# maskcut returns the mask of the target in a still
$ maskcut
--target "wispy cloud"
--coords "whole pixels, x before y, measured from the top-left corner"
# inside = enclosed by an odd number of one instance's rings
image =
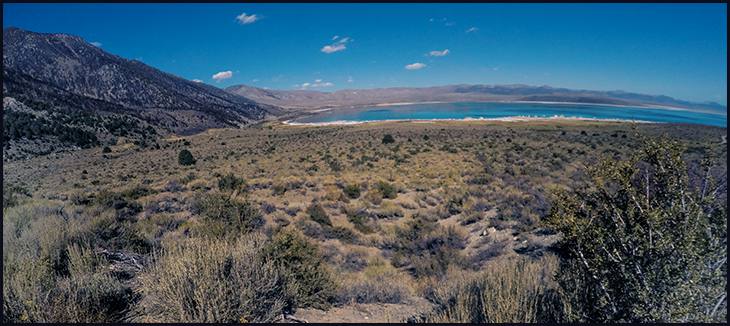
[[[348,76],[347,82],[350,83],[354,82],[354,80],[352,76]]]
[[[219,81],[231,78],[233,74],[233,72],[231,71],[224,71],[216,73],[212,77],[213,80]]]
[[[192,79],[192,81],[198,83],[202,83],[203,81],[199,79]]]
[[[431,51],[427,54],[430,56],[435,56],[439,57],[448,55],[450,53],[449,49],[445,49],[441,51],[436,50],[432,51]]]
[[[96,42],[90,42],[91,45],[98,47],[102,47],[103,44],[100,42],[94,41]]]
[[[427,65],[419,62],[417,62],[415,63],[406,65],[405,68],[405,69],[410,70],[418,70],[423,68]]]
[[[466,32],[466,33],[470,33],[475,32],[479,30],[479,28],[475,27],[471,27],[467,29]]]
[[[313,82],[307,82],[300,84],[294,86],[300,89],[321,88],[330,87],[334,86],[334,84],[330,82],[323,81],[322,79],[317,79]]]
[[[251,24],[261,19],[261,17],[255,14],[252,14],[248,15],[244,12],[237,16],[236,19],[239,23],[244,25],[249,24]]]
[[[349,37],[340,37],[336,35],[331,39],[336,42],[334,43],[323,46],[320,51],[328,54],[345,50],[346,48],[346,44],[352,41],[353,40]]]
[[[429,19],[429,22],[433,23],[436,22],[440,22],[444,24],[444,26],[450,27],[455,25],[456,23],[452,21],[450,21],[446,18],[445,17],[440,19],[432,18]]]

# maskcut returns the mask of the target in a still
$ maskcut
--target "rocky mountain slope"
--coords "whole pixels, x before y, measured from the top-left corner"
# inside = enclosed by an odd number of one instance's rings
[[[281,109],[268,105],[262,105],[244,97],[230,93],[209,85],[189,81],[161,71],[134,60],[128,60],[106,52],[76,36],[61,34],[49,34],[37,33],[14,28],[5,28],[3,32],[3,97],[13,99],[4,102],[4,111],[19,107],[18,103],[32,110],[54,113],[63,117],[84,116],[79,123],[102,139],[108,136],[140,136],[131,129],[148,129],[157,133],[175,132],[185,134],[214,127],[241,126],[279,113]],[[125,120],[136,128],[124,128],[127,132],[114,132],[114,125],[123,124]],[[5,102],[14,103],[12,107],[7,107]]]
[[[247,97],[255,101],[294,109],[368,105],[401,102],[456,101],[523,101],[568,102],[623,105],[661,105],[717,112],[727,112],[727,107],[714,103],[696,103],[674,99],[670,97],[647,95],[617,91],[603,91],[575,90],[545,86],[511,85],[453,85],[419,88],[388,88],[343,90],[332,92],[323,92],[307,90],[267,90],[244,85],[236,85],[225,89],[230,92]]]

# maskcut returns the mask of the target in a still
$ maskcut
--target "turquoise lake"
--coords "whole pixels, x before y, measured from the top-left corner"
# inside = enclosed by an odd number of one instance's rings
[[[292,122],[303,123],[360,122],[369,121],[456,119],[493,119],[517,117],[549,118],[553,117],[619,120],[671,123],[688,123],[722,127],[727,128],[727,113],[709,113],[683,110],[637,107],[624,107],[597,105],[569,104],[513,103],[460,102],[458,103],[438,103],[401,105],[338,109],[322,112],[293,120]]]

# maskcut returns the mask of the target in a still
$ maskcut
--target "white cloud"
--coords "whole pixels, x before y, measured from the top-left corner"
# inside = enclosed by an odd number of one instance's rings
[[[248,15],[244,12],[236,17],[236,20],[241,24],[251,24],[261,19],[261,17],[255,14],[252,14]]]
[[[437,57],[445,56],[450,53],[449,49],[444,49],[446,50],[440,51],[436,50],[432,51],[429,52],[429,55],[432,56],[439,56]]]
[[[213,80],[219,81],[231,78],[233,74],[233,72],[231,71],[224,71],[216,73],[212,77]]]
[[[97,41],[93,42],[90,42],[91,45],[98,47],[102,47],[102,43],[100,42],[96,42]]]
[[[256,78],[251,80],[254,84],[255,83],[259,81],[260,80]]]
[[[335,44],[333,45],[327,45],[322,48],[321,51],[328,54],[345,50],[346,48],[347,47],[343,44]]]
[[[199,79],[192,79],[192,81],[198,83],[202,83],[203,81]]]
[[[341,37],[341,38],[337,35],[331,40],[336,41],[336,42],[329,45],[326,45],[322,47],[321,52],[327,53],[328,54],[345,50],[346,48],[346,44],[352,41],[350,37]]]
[[[301,84],[294,86],[302,90],[306,89],[313,88],[321,88],[330,87],[334,86],[334,84],[330,82],[324,81],[321,79],[317,79],[313,82],[305,82]]]
[[[477,27],[471,27],[465,31],[467,32],[465,33],[468,33],[475,32],[479,30]]]
[[[417,62],[415,63],[406,65],[405,68],[405,69],[410,70],[418,70],[423,68],[427,66],[426,65],[422,63]]]
[[[347,82],[350,83],[354,82],[354,80],[352,76],[348,76]]]

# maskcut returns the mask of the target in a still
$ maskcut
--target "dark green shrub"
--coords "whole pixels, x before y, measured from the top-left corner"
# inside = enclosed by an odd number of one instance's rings
[[[307,212],[312,220],[322,225],[332,226],[331,220],[326,212],[322,206],[318,203],[313,203],[307,208]]]
[[[360,187],[356,184],[349,184],[344,187],[343,191],[348,198],[354,199],[358,198],[360,195]]]
[[[397,196],[397,191],[395,187],[391,184],[384,181],[380,181],[376,184],[375,188],[379,191],[383,198],[391,199],[395,199]]]
[[[111,151],[112,151],[110,147],[106,146],[104,146],[102,150],[102,153],[111,153]]]
[[[324,310],[330,306],[334,298],[335,284],[331,275],[325,267],[323,259],[320,254],[317,246],[311,243],[302,235],[298,232],[290,229],[285,229],[278,233],[272,240],[266,250],[267,257],[276,265],[286,281],[286,291],[287,297],[285,310],[290,312],[299,307],[312,307]]]
[[[241,190],[245,184],[245,180],[243,178],[237,177],[231,173],[226,175],[219,178],[218,184],[220,191],[228,191]]]
[[[387,145],[395,142],[395,140],[393,136],[389,134],[385,134],[382,140],[382,143]]]
[[[348,219],[354,226],[357,230],[365,234],[369,234],[374,232],[373,228],[368,223],[370,218],[365,210],[359,210],[351,212],[347,212]]]
[[[196,162],[192,154],[189,150],[185,149],[184,149],[179,152],[178,159],[179,164],[185,166],[190,165],[194,165]]]

